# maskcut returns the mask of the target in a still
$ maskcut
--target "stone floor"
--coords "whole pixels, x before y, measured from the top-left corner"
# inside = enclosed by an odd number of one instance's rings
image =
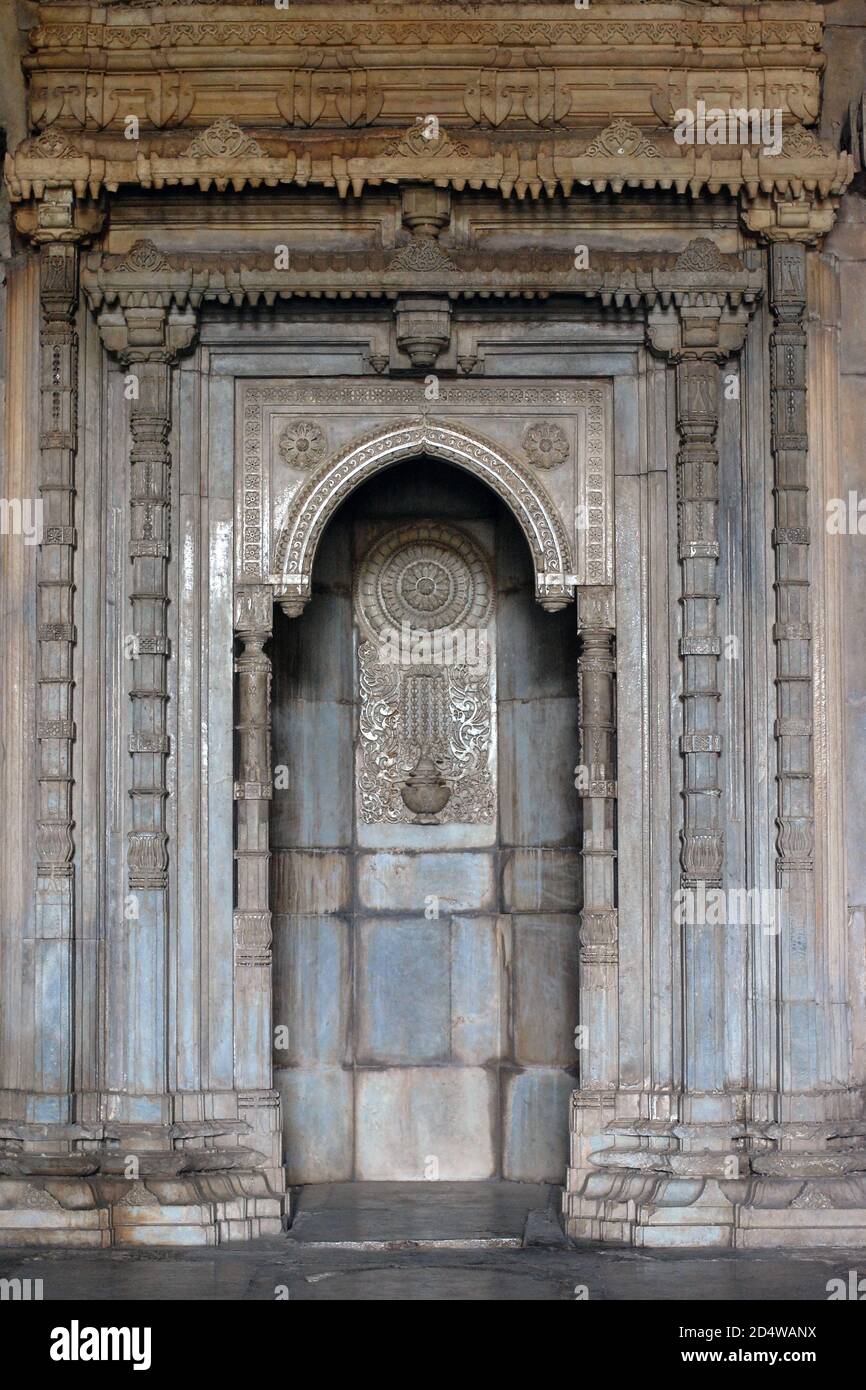
[[[358,1183],[304,1188],[297,1196],[293,1227],[286,1236],[240,1245],[190,1251],[124,1250],[86,1253],[55,1251],[0,1251],[0,1278],[42,1278],[44,1300],[123,1300],[130,1299],[246,1301],[286,1299],[305,1301],[446,1300],[538,1301],[591,1300],[784,1300],[827,1301],[827,1280],[866,1270],[866,1251],[703,1253],[651,1253],[595,1246],[576,1248],[565,1243],[555,1218],[559,1195],[554,1188],[514,1183]]]

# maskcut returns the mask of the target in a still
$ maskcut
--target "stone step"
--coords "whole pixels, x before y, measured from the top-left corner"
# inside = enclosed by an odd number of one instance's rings
[[[551,1244],[563,1239],[555,1215],[559,1202],[558,1190],[548,1185],[492,1181],[488,1182],[361,1182],[307,1186],[300,1189],[289,1238],[307,1248],[377,1250],[423,1249],[427,1250],[516,1249],[526,1244]]]

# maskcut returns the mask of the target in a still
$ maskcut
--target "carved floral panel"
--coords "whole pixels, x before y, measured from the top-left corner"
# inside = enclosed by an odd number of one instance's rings
[[[360,819],[369,824],[490,824],[495,820],[496,804],[493,758],[495,715],[491,681],[493,604],[493,580],[479,543],[466,531],[446,523],[424,521],[390,528],[370,547],[361,563],[355,586],[355,616],[360,630],[359,661],[360,702],[357,774]]]

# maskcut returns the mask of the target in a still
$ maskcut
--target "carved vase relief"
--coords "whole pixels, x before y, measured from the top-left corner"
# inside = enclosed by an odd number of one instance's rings
[[[489,566],[476,541],[464,530],[436,522],[422,522],[390,529],[374,543],[361,563],[355,590],[355,613],[363,637],[359,648],[360,698],[358,789],[360,814],[366,823],[491,823],[495,816],[495,787],[492,772],[493,716],[491,684],[493,589]]]

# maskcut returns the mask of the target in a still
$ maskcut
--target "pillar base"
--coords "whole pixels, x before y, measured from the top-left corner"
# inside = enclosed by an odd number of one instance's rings
[[[69,1124],[32,1124],[22,1117],[28,1113],[20,1093],[6,1093],[3,1106],[12,1118],[0,1122],[0,1245],[45,1245],[84,1248],[142,1245],[178,1246],[213,1245],[281,1234],[288,1207],[282,1152],[279,1095],[272,1090],[241,1092],[185,1092],[149,1098],[120,1093],[76,1096],[78,1114],[89,1117]],[[166,1115],[162,1122],[132,1116]]]
[[[118,1248],[136,1246],[160,1246],[171,1247],[210,1246],[282,1234],[288,1201],[281,1169],[276,1173],[267,1172],[195,1175],[171,1179],[128,1180],[104,1178],[0,1179],[0,1247]]]
[[[563,1201],[564,1227],[570,1239],[653,1248],[735,1248],[740,1249],[866,1247],[866,1126],[858,1092],[837,1091],[787,1097],[743,1093],[718,1095],[574,1092],[572,1103],[572,1160]],[[781,1108],[788,1117],[779,1121],[772,1115]]]

